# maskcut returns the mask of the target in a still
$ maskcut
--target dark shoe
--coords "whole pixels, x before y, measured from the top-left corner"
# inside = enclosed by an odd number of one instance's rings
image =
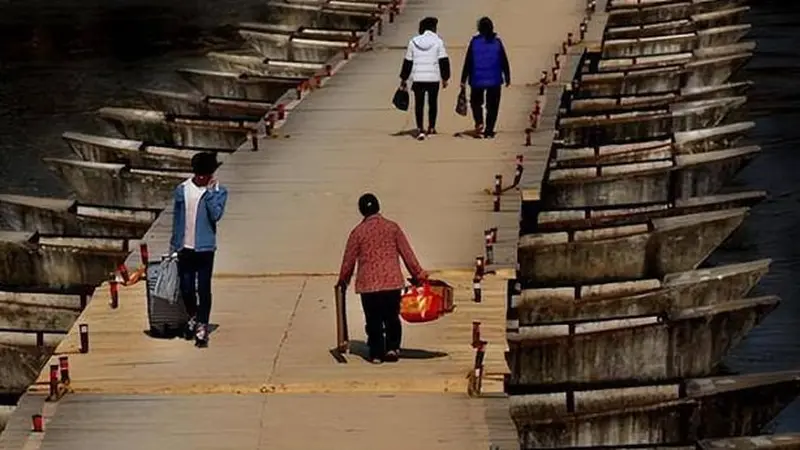
[[[383,361],[379,358],[371,358],[367,360],[369,361],[367,362],[378,365],[382,363]]]
[[[427,133],[427,135],[432,136],[432,135],[436,135],[437,133],[436,129],[432,127],[429,127]]]
[[[190,318],[186,325],[186,327],[184,331],[184,339],[187,340],[191,340],[195,337],[196,327],[197,325],[196,320],[194,317]]]
[[[418,129],[416,135],[416,139],[422,141],[426,139],[426,135],[422,129]]]
[[[383,359],[384,359],[385,362],[396,362],[399,360],[399,356],[397,351],[393,350],[387,352]]]
[[[495,137],[496,135],[497,134],[493,131],[486,131],[483,136],[484,136],[485,139],[491,139]]]

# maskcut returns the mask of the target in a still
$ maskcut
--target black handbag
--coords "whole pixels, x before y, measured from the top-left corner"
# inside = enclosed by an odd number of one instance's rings
[[[466,90],[462,87],[458,95],[455,110],[456,113],[461,116],[466,116],[468,112],[467,102],[466,95]]]
[[[399,110],[403,111],[407,111],[409,107],[410,101],[410,97],[408,91],[402,88],[398,88],[395,93],[392,100],[392,104]]]

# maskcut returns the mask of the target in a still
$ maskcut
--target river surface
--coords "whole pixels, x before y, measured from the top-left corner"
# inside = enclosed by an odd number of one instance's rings
[[[42,156],[71,157],[70,152],[59,136],[67,130],[114,135],[112,130],[93,118],[94,111],[103,106],[138,105],[137,88],[189,89],[173,74],[176,67],[205,65],[202,53],[232,34],[229,25],[258,18],[261,1],[235,0],[184,2],[170,6],[138,0],[66,0],[45,2],[41,0],[0,0],[0,191],[41,195],[66,195],[59,182],[40,161]],[[711,264],[773,258],[773,268],[756,289],[756,295],[779,295],[784,303],[729,356],[726,363],[733,371],[748,372],[800,369],[800,107],[800,51],[800,3],[789,0],[761,0],[754,2],[748,20],[755,26],[749,38],[759,42],[756,56],[737,78],[754,80],[747,115],[758,124],[750,139],[764,150],[734,181],[739,188],[767,190],[771,197],[757,207],[731,241],[711,257]],[[772,428],[777,431],[800,431],[800,401],[780,416]]]

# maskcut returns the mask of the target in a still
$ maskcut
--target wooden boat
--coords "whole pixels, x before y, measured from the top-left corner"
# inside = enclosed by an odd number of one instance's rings
[[[154,110],[127,108],[105,107],[98,110],[98,115],[113,126],[121,134],[126,138],[144,141],[149,144],[183,147],[198,149],[224,149],[235,150],[245,142],[249,133],[255,131],[257,120],[244,118],[199,116],[191,115],[176,115]]]
[[[72,199],[37,197],[14,195],[0,195],[0,226],[3,230],[14,231],[36,231],[47,234],[69,236],[102,237],[114,237],[132,239],[141,239],[161,212],[157,209],[144,209],[109,206],[99,206],[84,204]]]
[[[620,164],[671,159],[676,155],[702,153],[731,148],[743,138],[745,133],[756,125],[752,122],[740,122],[732,124],[674,133],[666,137],[621,144],[613,144],[590,147],[566,147],[558,146],[553,149],[549,167],[555,169],[575,167],[592,167],[611,164]]]
[[[666,107],[673,104],[701,100],[743,96],[753,85],[753,81],[730,82],[722,85],[696,88],[680,89],[674,92],[668,92],[655,94],[611,96],[605,97],[581,98],[572,99],[568,96],[569,104],[560,108],[560,117],[577,116],[601,112],[611,113],[622,112],[628,112],[634,110]]]
[[[645,278],[661,278],[670,273],[693,270],[701,263],[739,227],[747,214],[748,208],[738,208],[655,219],[640,224],[567,232],[536,233],[524,235],[519,239],[518,250],[519,276],[522,283],[532,287],[554,287],[627,281]]]
[[[148,145],[142,141],[108,137],[72,132],[66,132],[61,135],[68,144],[75,154],[85,161],[121,164],[134,168],[155,169],[173,169],[191,172],[191,158],[202,150],[195,150],[172,147]],[[229,154],[232,150],[205,149],[201,151],[212,151],[218,154]]]
[[[761,150],[757,145],[693,154],[681,154],[674,156],[671,160],[642,162],[603,166],[556,169],[548,169],[547,178],[542,187],[542,209],[565,209],[607,207],[629,207],[671,203],[677,200],[716,194],[740,169]]]
[[[123,164],[102,163],[55,158],[43,158],[44,163],[62,179],[80,202],[98,205],[111,205],[136,208],[165,208],[172,199],[175,187],[192,176],[189,172],[141,169],[135,169]]]
[[[370,10],[366,11],[362,8],[353,8],[348,5],[326,4],[301,4],[278,0],[274,0],[263,5],[258,20],[270,24],[280,24],[298,27],[304,26],[322,28],[343,28],[364,30],[370,27],[378,18],[377,12]]]
[[[717,126],[732,112],[746,104],[747,97],[742,96],[700,100],[670,104],[664,107],[616,113],[598,113],[580,116],[562,117],[557,120],[560,142],[567,146],[577,146],[621,143],[667,136],[674,132],[686,131]]]
[[[71,237],[50,236],[32,232],[1,231],[0,236],[0,245],[3,263],[0,267],[0,288],[7,290],[44,289],[67,292],[85,292],[86,287],[94,287],[108,279],[108,274],[128,256],[128,240],[116,238]]]
[[[689,379],[684,382],[625,388],[613,388],[550,394],[516,395],[510,397],[510,413],[519,434],[521,449],[643,445],[678,445],[698,440],[737,437],[757,434],[800,394],[800,375],[796,372],[775,372],[758,374]]]
[[[570,286],[551,288],[525,289],[512,300],[512,317],[516,317],[516,326],[512,328],[552,324],[564,324],[625,318],[653,316],[666,317],[688,309],[724,304],[736,299],[744,298],[768,271],[772,260],[760,260],[667,274],[662,278],[654,278],[624,282]]]
[[[1,433],[4,429],[11,416],[16,409],[16,405],[0,405],[0,431]]]
[[[257,119],[265,116],[274,106],[272,102],[221,97],[213,97],[194,92],[180,92],[144,89],[139,89],[139,94],[151,108],[177,115],[193,115],[217,117],[242,117],[250,119]]]
[[[260,55],[250,52],[227,53],[221,52],[211,52],[206,55],[211,61],[211,62],[221,70],[233,72],[241,72],[250,75],[263,76],[267,77],[272,76],[309,79],[308,78],[325,72],[325,63],[299,62],[281,60],[277,60],[265,58]]]
[[[585,63],[581,69],[582,73],[593,73],[614,72],[626,70],[666,67],[678,64],[687,64],[704,60],[753,52],[756,47],[755,42],[742,42],[734,44],[714,47],[701,47],[689,52],[660,55],[652,55],[633,57],[611,58],[604,58],[600,52],[589,54]]]
[[[748,34],[753,25],[748,24],[737,24],[683,33],[668,33],[663,35],[629,38],[604,39],[601,52],[603,58],[624,58],[687,53],[701,48],[733,45],[737,43]]]
[[[66,334],[82,311],[82,305],[87,301],[76,295],[50,294],[44,293],[8,292],[0,292],[0,329],[61,331]]]
[[[669,66],[648,68],[642,68],[635,66],[629,66],[620,70],[596,73],[579,73],[577,87],[574,93],[574,98],[589,97],[598,97],[668,93],[687,88],[697,88],[714,86],[723,84],[752,57],[751,51],[742,53],[693,61],[683,64],[674,64]]]
[[[674,202],[648,205],[642,206],[587,208],[541,211],[533,217],[523,219],[523,225],[522,229],[524,234],[539,232],[587,230],[602,227],[633,225],[646,222],[652,219],[679,216],[735,208],[755,206],[767,196],[765,191],[745,191],[705,196],[693,197],[686,199],[678,199]]]
[[[690,18],[636,25],[608,26],[604,31],[604,39],[617,39],[640,38],[671,34],[689,33],[716,27],[735,25],[741,23],[744,14],[750,10],[750,6],[741,6],[692,15]]]
[[[319,39],[313,39],[247,30],[240,30],[238,34],[261,56],[265,58],[299,62],[324,63],[330,60],[339,53],[350,49],[352,44],[348,41]]]
[[[333,41],[354,42],[366,33],[362,30],[355,29],[333,28],[297,27],[289,25],[258,23],[260,22],[242,22],[237,25],[240,30],[252,31],[274,35],[275,43],[279,44],[287,42],[290,37],[296,37],[308,39],[320,39]]]
[[[258,76],[239,72],[229,72],[187,69],[178,69],[179,75],[196,89],[207,96],[222,99],[234,99],[247,100],[259,102],[277,103],[280,98],[286,96],[287,92],[296,96],[295,90],[307,77]]]
[[[521,326],[516,332],[507,333],[508,347],[506,358],[510,373],[505,379],[509,390],[520,384],[529,389],[549,389],[559,390],[612,383],[648,384],[688,377],[703,376],[713,372],[731,349],[780,304],[778,297],[759,297],[731,301],[719,304],[672,311],[665,316],[657,315],[622,319],[586,322],[558,325],[541,325]]]
[[[695,15],[737,7],[743,4],[746,0],[706,0],[674,1],[668,0],[660,2],[646,1],[641,2],[624,0],[612,1],[608,5],[607,27],[613,27],[639,25],[663,22],[689,18]]]

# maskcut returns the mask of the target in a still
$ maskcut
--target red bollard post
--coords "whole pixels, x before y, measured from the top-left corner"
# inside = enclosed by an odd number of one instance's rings
[[[484,234],[485,246],[485,258],[486,264],[493,264],[494,260],[494,251],[493,247],[492,234],[491,230],[485,230]]]
[[[473,348],[477,348],[480,344],[480,336],[481,338],[480,328],[481,322],[479,321],[473,321],[472,324],[472,340],[471,345]]]
[[[326,64],[325,67],[326,76],[330,78],[333,74],[333,68],[331,64]]]
[[[119,305],[119,283],[115,280],[109,281],[110,300],[109,304],[112,309],[117,309]]]
[[[295,89],[296,89],[296,96],[297,100],[301,100],[302,98],[303,91],[305,90],[305,82],[302,82],[304,83],[300,83]]]
[[[124,284],[127,284],[129,280],[129,275],[128,270],[125,264],[123,263],[118,266],[118,271],[120,274],[122,278]]]
[[[382,36],[383,34],[383,20],[382,18],[378,18],[377,25],[377,32],[378,36]]]
[[[535,100],[533,112],[534,115],[540,115],[541,113],[541,101],[539,100]]]
[[[48,397],[51,401],[56,400],[58,395],[59,371],[59,366],[54,364],[50,365],[49,372],[49,397]]]
[[[60,380],[62,384],[70,384],[69,363],[68,356],[60,356],[59,359],[60,376]]]
[[[552,77],[553,81],[556,81],[559,77],[560,70],[559,69],[554,67],[553,70]]]
[[[277,119],[280,120],[284,120],[286,115],[286,106],[283,104],[279,104],[277,107]]]
[[[495,244],[497,243],[498,229],[497,227],[493,227],[490,229],[491,235],[492,243]]]
[[[88,353],[89,349],[89,335],[88,324],[79,324],[80,342],[80,347],[79,351],[83,354]]]
[[[495,175],[494,191],[495,195],[500,195],[502,192],[502,175],[500,174]]]
[[[530,128],[526,128],[525,131],[525,146],[528,147],[532,145],[532,131],[534,131]]]
[[[43,431],[43,418],[41,414],[36,414],[32,415],[32,431],[38,433],[44,432]]]
[[[148,265],[149,261],[149,251],[147,243],[143,243],[141,244],[140,245],[140,258],[142,263],[145,267]]]
[[[369,42],[372,43],[374,42],[375,32],[374,28],[370,28],[369,31]]]
[[[568,51],[568,45],[567,41],[563,41],[561,50],[563,55],[566,55]]]
[[[587,22],[585,18],[581,23],[580,26],[580,40],[584,42],[586,35],[588,28]]]
[[[574,44],[573,37],[573,33],[571,32],[569,32],[567,36],[567,45],[569,46],[573,46]]]

